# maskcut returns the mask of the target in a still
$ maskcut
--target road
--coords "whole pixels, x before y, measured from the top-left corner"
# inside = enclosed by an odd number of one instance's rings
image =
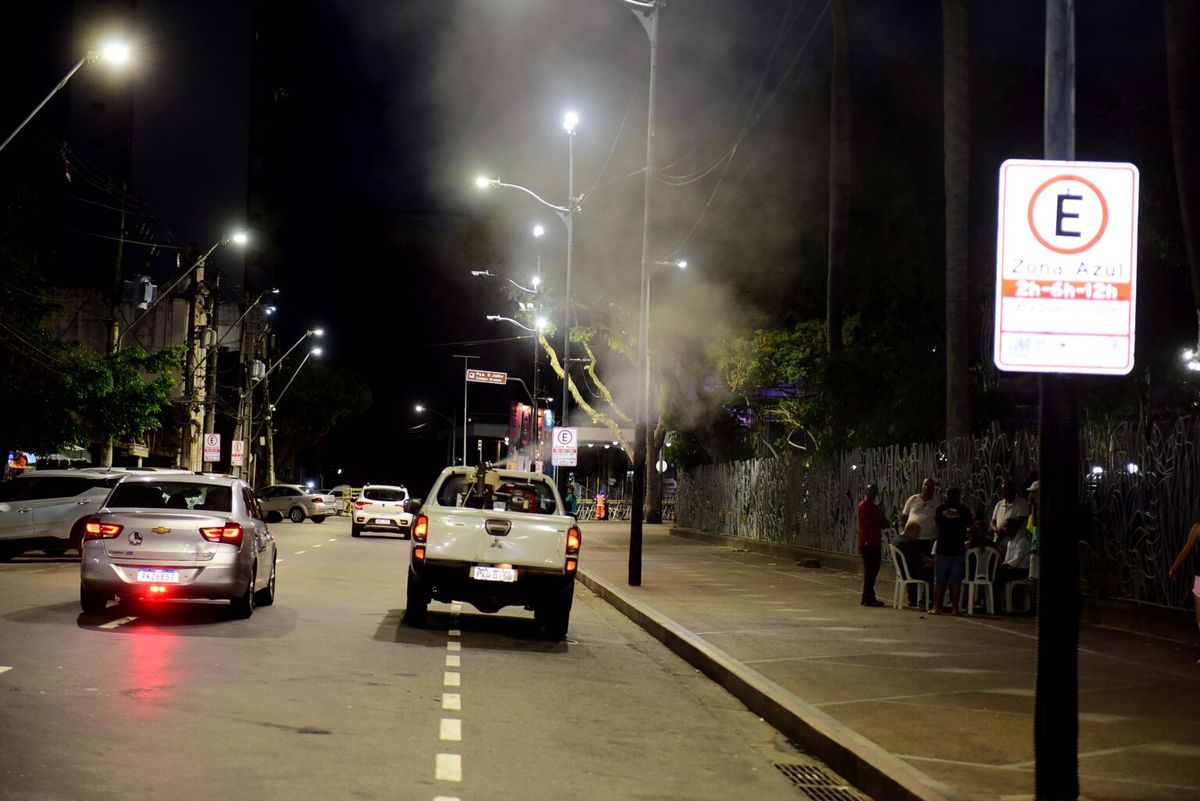
[[[766,724],[583,587],[577,588],[569,639],[561,644],[539,639],[529,612],[510,608],[495,616],[433,603],[428,629],[414,630],[401,624],[408,542],[383,536],[350,537],[348,518],[274,524],[279,550],[277,602],[246,620],[232,620],[221,603],[167,603],[134,607],[111,606],[103,616],[80,616],[77,560],[29,555],[0,566],[0,799],[116,801],[140,797],[202,799],[562,799],[798,799],[798,792],[778,766],[813,764]]]

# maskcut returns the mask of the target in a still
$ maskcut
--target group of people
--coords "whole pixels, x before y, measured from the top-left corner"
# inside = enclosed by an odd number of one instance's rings
[[[961,492],[957,487],[948,488],[942,498],[936,497],[936,482],[926,477],[918,492],[907,499],[899,515],[901,530],[891,541],[904,560],[912,577],[930,583],[930,613],[936,615],[950,611],[959,615],[962,584],[965,578],[968,548],[995,549],[1000,562],[992,578],[993,606],[998,607],[1008,582],[1037,576],[1036,556],[1039,512],[1040,481],[1034,480],[1027,489],[1027,498],[1019,497],[1016,482],[1006,479],[988,522],[976,519],[968,507],[961,502]],[[882,562],[883,532],[889,525],[889,519],[879,502],[877,485],[869,484],[857,509],[859,551],[863,561],[864,578],[861,605],[873,607],[885,605],[875,597],[874,585]],[[949,608],[942,603],[948,591],[950,602]]]

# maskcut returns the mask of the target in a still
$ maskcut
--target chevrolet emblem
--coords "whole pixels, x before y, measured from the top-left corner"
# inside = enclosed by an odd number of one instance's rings
[[[161,527],[156,527],[152,529],[153,533],[160,535],[163,535],[170,532],[172,530],[169,528],[159,526]]]

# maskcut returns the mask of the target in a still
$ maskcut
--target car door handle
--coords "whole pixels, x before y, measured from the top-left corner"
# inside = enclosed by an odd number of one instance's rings
[[[23,508],[18,510],[19,515],[20,514],[30,513],[32,510],[31,506],[30,508]]]
[[[79,506],[88,505],[94,502],[86,500],[82,500],[75,503]]]

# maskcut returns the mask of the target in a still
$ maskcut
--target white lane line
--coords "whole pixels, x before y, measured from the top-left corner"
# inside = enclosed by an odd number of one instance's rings
[[[442,707],[444,710],[455,711],[462,709],[461,694],[457,693],[444,693],[442,697]]]
[[[462,647],[461,642],[456,642],[452,641],[447,643],[447,650],[451,652],[460,652]]]
[[[277,564],[282,562],[285,560],[282,558],[277,558],[276,561]]]
[[[11,666],[0,666],[0,673],[6,672],[12,669]]]
[[[445,753],[438,753],[436,759],[436,767],[435,776],[437,780],[441,781],[458,782],[462,782],[462,771],[461,756],[457,754]]]
[[[331,538],[326,541],[330,542],[336,542],[337,540],[337,538]]]
[[[460,719],[448,718],[442,718],[440,724],[439,739],[445,741],[462,741],[462,728]]]
[[[461,674],[453,671],[444,671],[444,686],[453,687],[458,687],[461,683]]]
[[[461,630],[457,629],[450,629],[448,632],[448,636],[453,637],[461,637]]]
[[[293,555],[301,555],[307,552],[306,550],[301,550],[293,553],[295,554]]]
[[[456,668],[461,667],[461,659],[459,655],[453,654],[447,654],[445,663],[446,667],[454,667]]]
[[[323,546],[323,544],[319,543],[313,545],[314,548],[318,548]]]
[[[122,625],[132,622],[138,618],[135,617],[125,617],[100,625],[99,628],[106,629],[114,629]]]
[[[443,796],[439,795],[434,797],[433,801],[460,801],[459,797],[455,797]]]

